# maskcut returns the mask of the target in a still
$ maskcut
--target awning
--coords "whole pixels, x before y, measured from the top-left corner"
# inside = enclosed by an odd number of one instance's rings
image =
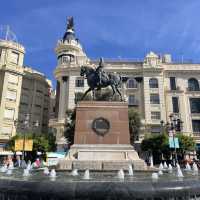
[[[10,151],[0,151],[0,157],[2,155],[6,156],[7,155],[13,155],[14,153]]]
[[[67,152],[47,152],[47,157],[50,158],[50,157],[55,158],[53,157],[58,158],[64,158],[66,153]]]

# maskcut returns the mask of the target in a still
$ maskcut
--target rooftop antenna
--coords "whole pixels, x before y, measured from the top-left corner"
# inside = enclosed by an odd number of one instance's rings
[[[17,42],[17,38],[14,32],[12,31],[11,30],[9,25],[3,26],[2,24],[0,27],[0,38],[1,38],[8,41],[13,41]]]
[[[184,59],[184,55],[182,53],[181,55],[181,63],[183,64]]]

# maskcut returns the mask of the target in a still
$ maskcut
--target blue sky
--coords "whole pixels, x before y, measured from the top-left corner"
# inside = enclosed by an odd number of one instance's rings
[[[200,62],[200,1],[198,0],[56,0],[36,0],[32,1],[24,0],[2,0],[0,10],[0,24],[5,25],[9,24],[17,36],[18,41],[25,46],[26,50],[25,60],[24,64],[32,67],[46,74],[47,77],[53,80],[53,71],[56,66],[56,58],[54,50],[57,40],[63,36],[65,28],[67,16],[74,16],[76,35],[80,41],[89,58],[98,58],[102,56],[106,58],[128,58],[141,59],[151,50],[161,54],[170,53],[175,60],[181,60],[181,57],[192,60],[194,62]]]

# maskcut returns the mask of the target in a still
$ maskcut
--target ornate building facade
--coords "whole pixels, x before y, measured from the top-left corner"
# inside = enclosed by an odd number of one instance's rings
[[[13,136],[18,132],[44,132],[48,130],[48,126],[49,116],[48,117],[50,99],[51,83],[44,75],[39,72],[32,69],[24,66],[23,63],[25,51],[25,48],[20,44],[10,40],[0,40],[0,150],[4,149],[6,142]]]
[[[159,134],[161,131],[161,119],[166,123],[169,119],[169,115],[172,114],[183,121],[183,128],[182,133],[193,136],[198,144],[200,143],[200,89],[199,85],[200,81],[200,64],[185,63],[174,63],[171,58],[171,55],[167,54],[159,57],[156,53],[150,52],[146,56],[142,62],[137,62],[126,60],[119,60],[105,61],[105,70],[109,72],[115,72],[126,78],[127,82],[121,86],[121,90],[124,95],[125,96],[129,106],[137,108],[142,118],[142,134],[137,138],[139,142],[143,139],[145,133]],[[54,73],[57,81],[56,106],[56,118],[51,120],[49,125],[57,130],[57,142],[63,138],[66,120],[66,110],[74,108],[76,101],[76,93],[83,92],[88,88],[86,80],[80,76],[80,67],[83,65],[94,67],[98,64],[97,61],[90,60],[85,53],[79,41],[75,36],[75,32],[73,26],[68,26],[63,38],[59,40],[55,49],[58,62]]]

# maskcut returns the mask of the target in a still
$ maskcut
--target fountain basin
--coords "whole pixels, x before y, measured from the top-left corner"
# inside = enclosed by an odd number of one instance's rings
[[[86,199],[89,200],[100,199],[98,200],[107,199],[111,200],[114,199],[121,199],[119,200],[128,199],[132,200],[140,198],[141,199],[153,198],[168,199],[178,197],[181,199],[192,199],[195,195],[195,197],[200,199],[200,182],[195,180],[191,180],[176,182],[177,181],[163,182],[108,182],[110,181],[102,182],[98,182],[94,181],[90,182],[84,181],[63,183],[59,182],[52,182],[40,181],[42,182],[34,181],[5,180],[0,180],[0,199],[30,200],[34,199],[47,200],[45,199],[58,200],[70,199],[77,200],[82,200]]]
[[[0,200],[30,200],[34,199],[47,200],[62,200],[66,199],[79,200],[101,200],[105,199],[112,200],[118,200],[128,199],[132,200],[153,199],[169,199],[171,200],[176,198],[183,199],[200,199],[200,177],[189,174],[188,173],[184,174],[184,178],[180,179],[170,174],[164,174],[156,180],[151,180],[151,173],[142,173],[134,172],[134,176],[130,176],[126,171],[124,180],[118,179],[117,174],[112,172],[106,173],[91,172],[91,178],[88,180],[83,179],[84,172],[80,172],[79,176],[74,177],[68,172],[57,172],[57,178],[53,180],[46,176],[42,176],[42,171],[40,172],[32,172],[31,176],[25,179],[18,174],[7,177],[4,173],[0,178]]]

